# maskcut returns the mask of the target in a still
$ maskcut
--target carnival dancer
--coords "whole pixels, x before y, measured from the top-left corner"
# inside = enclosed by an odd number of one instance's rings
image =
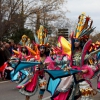
[[[22,46],[26,46],[27,44],[28,36],[24,34],[21,38],[20,42],[18,43]]]
[[[74,100],[79,99],[77,98],[81,96],[81,100],[90,100],[92,94],[96,94],[96,92],[91,86],[91,85],[86,78],[91,79],[93,77],[94,73],[93,69],[87,64],[88,59],[85,59],[85,57],[88,53],[88,57],[89,59],[89,54],[88,50],[89,50],[92,43],[92,40],[89,40],[89,36],[91,32],[92,33],[95,28],[93,28],[91,27],[93,22],[90,18],[91,17],[86,16],[84,13],[80,15],[79,18],[78,24],[76,29],[75,34],[71,34],[71,58],[70,62],[71,61],[70,65],[71,67],[69,68],[76,69],[82,72],[83,73],[81,73],[77,75],[76,74],[77,80],[84,79],[85,79],[85,81],[81,82],[77,85],[77,89],[78,88],[75,94],[76,96],[75,95]],[[58,97],[57,99],[58,94],[53,98],[51,99],[56,100],[66,100],[67,96],[66,98],[60,97],[62,98]],[[68,66],[65,67],[67,67],[66,70],[67,72],[68,70]],[[73,94],[73,91],[70,93]],[[90,23],[90,24],[88,23],[89,21]],[[71,81],[70,84],[72,83]]]
[[[60,36],[58,39],[58,47],[53,47],[52,49],[56,56],[56,57],[53,58],[53,65],[51,66],[54,66],[54,69],[52,68],[49,70],[65,70],[67,66],[69,66],[69,61],[71,54],[71,45],[64,37]],[[49,80],[47,87],[47,91],[51,93],[52,97],[50,98],[54,100],[58,99],[56,100],[62,100],[60,99],[64,100],[64,98],[68,99],[69,88],[72,84],[73,78],[73,76],[68,76],[70,77],[59,78],[55,79],[55,80],[50,77]],[[71,69],[69,67],[67,68]],[[66,83],[67,81],[67,85]]]
[[[82,74],[78,74],[77,77],[78,80],[83,78],[86,80],[84,81],[79,83],[79,90],[81,91],[82,97],[81,95],[81,100],[85,100],[83,99],[90,100],[91,98],[91,94],[93,93],[91,93],[93,90],[96,94],[96,91],[90,86],[92,85],[88,83],[90,82],[86,79],[91,79],[93,76],[95,71],[94,71],[93,67],[89,66],[89,64],[87,64],[87,61],[89,61],[89,52],[88,52],[91,46],[92,42],[92,40],[89,40],[89,36],[93,31],[96,28],[92,28],[92,25],[93,21],[89,18],[91,17],[86,16],[84,13],[80,15],[79,18],[78,24],[76,29],[74,38],[70,39],[72,40],[72,58],[71,62],[72,61],[71,65],[73,69],[82,70]],[[87,59],[85,59],[86,55],[88,55]],[[90,21],[90,25],[89,23]],[[88,90],[89,92],[87,92]]]
[[[25,95],[26,96],[25,100],[29,100],[31,96],[35,94],[37,90],[38,85],[39,85],[39,89],[40,89],[39,93],[38,100],[42,100],[44,92],[45,92],[47,82],[46,81],[44,69],[46,68],[46,65],[44,63],[45,60],[49,54],[48,55],[49,52],[47,50],[48,46],[47,45],[47,40],[46,42],[47,38],[46,40],[47,37],[43,37],[41,41],[40,42],[38,38],[35,34],[35,42],[37,43],[35,43],[38,47],[38,52],[33,53],[37,56],[36,59],[34,55],[35,61],[41,62],[40,63],[40,64],[36,66],[35,67],[33,72],[33,76],[31,78],[29,82],[26,82],[28,83],[24,86],[25,87],[19,90],[20,92],[21,93]],[[28,46],[28,50],[29,49],[32,54],[33,52]],[[40,30],[42,31],[38,31],[42,33],[44,31]]]
[[[45,92],[46,87],[46,83],[45,74],[43,70],[45,68],[44,63],[43,65],[45,58],[46,60],[47,55],[46,54],[46,49],[45,51],[46,47],[45,46],[41,46],[39,47],[40,53],[40,57],[39,62],[41,62],[41,64],[35,67],[35,72],[33,73],[37,73],[40,69],[40,73],[39,73],[35,75],[39,75],[38,76],[36,80],[40,80],[39,81],[39,87],[40,89],[38,98],[40,99],[38,100],[42,100],[44,92]],[[29,100],[30,96],[30,92],[28,93],[24,92],[27,94],[25,94],[26,96],[26,100]],[[28,83],[25,88],[27,89],[27,85],[28,86],[29,86]],[[36,83],[37,85],[38,83],[38,82]],[[25,90],[27,91],[29,90]],[[34,76],[33,75],[33,77],[34,77]],[[38,78],[39,78],[40,79],[38,79]],[[35,82],[36,82],[37,81],[35,81]],[[29,84],[30,84],[30,83],[29,82]],[[20,92],[21,92],[21,91],[20,90]]]
[[[28,59],[33,58],[31,55],[30,50],[27,48],[29,48],[33,49],[33,45],[29,37],[28,39],[28,36],[24,35],[23,35],[18,45],[16,46],[18,46],[17,50],[13,50],[14,54],[15,57],[16,55],[19,59],[24,60],[30,60]]]
[[[33,45],[30,38],[28,38],[27,42],[27,46],[31,48],[32,49],[33,49]]]

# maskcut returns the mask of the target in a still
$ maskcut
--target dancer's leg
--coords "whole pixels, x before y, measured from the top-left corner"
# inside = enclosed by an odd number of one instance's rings
[[[45,90],[46,89],[40,89],[39,93],[38,100],[42,100]]]
[[[26,99],[24,100],[29,100],[30,98],[30,96],[26,96]]]

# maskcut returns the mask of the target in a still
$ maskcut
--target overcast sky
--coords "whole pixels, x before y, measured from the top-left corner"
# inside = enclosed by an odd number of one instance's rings
[[[78,20],[78,16],[83,12],[85,12],[87,16],[89,15],[93,21],[93,26],[96,27],[96,30],[100,31],[100,0],[66,0],[68,1],[67,5],[64,5],[68,7],[66,8],[71,12],[67,13],[66,12],[67,17],[72,20],[75,21],[73,20]]]

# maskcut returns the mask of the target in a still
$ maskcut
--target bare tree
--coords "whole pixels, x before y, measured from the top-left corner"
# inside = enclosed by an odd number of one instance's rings
[[[26,1],[27,0],[0,0],[0,36],[4,36],[8,34],[9,36],[9,34],[13,34],[16,30],[23,28],[24,28],[25,20],[26,22],[27,17],[33,13],[34,13],[33,10],[34,6],[32,9],[33,4],[32,6],[31,3]]]
[[[90,40],[91,38],[93,43],[94,41],[94,44],[97,40],[98,41],[100,42],[100,32],[95,30],[90,36]]]
[[[12,30],[11,29],[11,26],[15,27],[13,26],[17,25],[14,23],[16,23],[18,18],[17,17],[16,15],[18,15],[18,10],[21,3],[20,0],[1,0],[0,3],[1,7],[0,5],[0,10],[1,14],[0,15],[1,15],[0,20],[0,26],[3,28],[0,28],[0,35],[3,36],[8,33],[8,31]]]
[[[15,31],[20,29],[26,27],[30,28],[34,30],[37,30],[40,24],[48,25],[49,26],[53,28],[57,28],[59,26],[57,26],[60,20],[64,20],[64,23],[66,20],[66,23],[68,19],[67,19],[65,14],[68,12],[67,8],[64,9],[66,9],[64,12],[62,8],[63,4],[67,3],[67,0],[0,0],[0,36],[3,36],[1,37],[8,35],[6,34],[10,35],[14,34]]]
[[[36,27],[36,24],[40,24],[41,22],[41,24],[46,25],[48,24],[49,26],[53,28],[53,27],[58,28],[57,25],[58,22],[59,24],[61,20],[64,20],[66,23],[68,19],[66,17],[66,13],[68,12],[67,8],[65,8],[66,10],[65,11],[63,10],[62,9],[63,4],[66,4],[67,2],[67,0],[38,0],[38,4],[37,1],[34,1],[35,6],[35,10],[32,11],[36,11],[36,14],[35,16],[35,12],[34,15],[30,15],[28,18],[28,20],[26,24],[27,25],[29,26],[30,23],[32,27]],[[39,22],[39,23],[36,23],[37,18],[38,18]],[[38,17],[36,16],[37,15],[38,15]],[[38,29],[37,27],[36,29]]]

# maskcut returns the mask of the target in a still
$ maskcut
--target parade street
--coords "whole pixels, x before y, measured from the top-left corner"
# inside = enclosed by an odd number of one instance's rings
[[[0,81],[0,91],[1,89],[0,94],[0,100],[25,100],[25,96],[19,93],[18,90],[17,88],[16,90],[17,83],[9,81]],[[41,100],[50,100],[50,94],[46,91],[44,95],[44,98]],[[38,92],[33,96],[32,96],[30,100],[37,100],[38,96]],[[99,93],[95,96],[94,97],[95,100],[100,100],[100,93]],[[96,79],[93,79],[92,81],[93,87],[97,88],[96,87]]]
[[[25,96],[19,93],[17,87],[16,89],[17,84],[15,82],[7,81],[0,81],[0,100],[25,100]],[[44,99],[42,100],[51,100],[47,98],[50,98],[50,94],[47,92],[45,92],[44,97]],[[33,96],[32,96],[30,100],[37,100],[38,96],[38,92]]]

